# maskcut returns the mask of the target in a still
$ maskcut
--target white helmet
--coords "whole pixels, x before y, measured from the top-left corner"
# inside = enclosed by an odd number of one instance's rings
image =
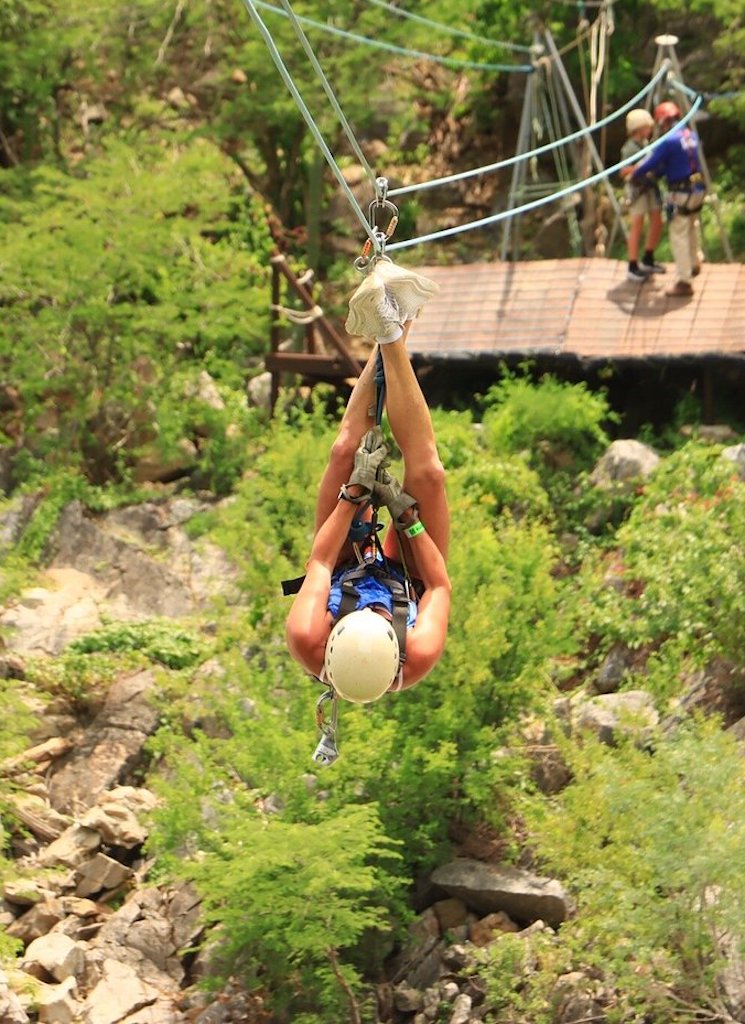
[[[628,135],[642,128],[653,128],[655,123],[653,116],[650,112],[642,108],[631,109],[626,116],[626,130]]]
[[[386,692],[399,672],[399,644],[391,623],[368,607],[345,615],[332,628],[325,650],[324,665],[326,678],[340,697],[355,703],[368,703],[376,700]]]

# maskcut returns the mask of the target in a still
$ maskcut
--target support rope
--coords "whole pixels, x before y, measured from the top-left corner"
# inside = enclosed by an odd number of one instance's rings
[[[442,56],[403,47],[381,40],[373,39],[302,16],[295,15],[300,23],[339,37],[351,40],[359,44],[383,50],[416,59],[424,59],[458,69],[467,69],[484,71],[532,73],[533,69],[532,64],[508,64],[486,63],[464,60]],[[257,7],[286,17],[284,10],[262,0],[244,0],[244,3],[250,2]]]
[[[382,9],[389,11],[402,18],[408,19],[446,33],[452,36],[511,51],[530,53],[530,46],[496,40],[452,27],[406,10],[384,0],[366,0],[366,2]]]
[[[379,250],[380,244],[364,213],[347,183],[323,136],[313,118],[283,60],[270,33],[257,10],[257,6],[269,6],[260,3],[260,0],[243,0],[248,12],[259,31],[282,78],[294,99],[301,113],[348,200],[353,211],[363,226],[366,234],[371,240],[375,253]]]
[[[314,69],[348,139],[353,150],[374,188],[375,174],[363,152],[349,123],[303,29],[288,0],[280,0],[283,8],[292,25],[299,40]]]
[[[657,84],[669,69],[669,62],[665,62],[646,86],[622,106],[593,125],[588,125],[560,139],[548,143],[531,150],[488,165],[427,181],[392,189],[387,193],[391,197],[396,197],[417,191],[451,183],[482,174],[498,170],[535,157],[581,138],[606,125],[637,105]]]
[[[687,114],[667,132],[642,150],[610,167],[557,192],[522,205],[478,220],[411,239],[403,240],[386,246],[389,252],[440,239],[478,228],[488,226],[506,219],[561,199],[611,176],[624,167],[638,162],[652,151],[675,131],[688,123],[701,106],[702,98],[699,94]]]

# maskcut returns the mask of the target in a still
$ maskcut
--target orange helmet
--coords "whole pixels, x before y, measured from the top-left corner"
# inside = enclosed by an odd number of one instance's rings
[[[679,120],[681,117],[681,112],[677,105],[671,101],[664,101],[656,106],[654,112],[654,119],[658,126],[662,125],[669,120]]]

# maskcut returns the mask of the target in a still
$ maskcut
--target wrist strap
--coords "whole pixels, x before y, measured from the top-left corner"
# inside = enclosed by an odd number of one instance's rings
[[[402,531],[406,537],[413,538],[421,534],[426,532],[425,527],[421,520],[417,520]]]
[[[360,505],[369,500],[369,492],[356,497],[351,496],[349,493],[347,484],[343,484],[340,489],[337,500],[344,500],[354,505]]]

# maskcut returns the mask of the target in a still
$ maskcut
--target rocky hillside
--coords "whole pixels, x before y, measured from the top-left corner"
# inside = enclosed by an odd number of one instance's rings
[[[204,512],[219,513],[222,505],[205,499],[168,497],[95,515],[75,501],[65,506],[49,539],[39,580],[7,602],[0,619],[6,644],[0,661],[6,691],[17,695],[32,718],[27,747],[2,762],[4,802],[12,869],[4,871],[0,919],[7,937],[19,943],[19,959],[0,974],[0,1017],[4,1024],[222,1024],[279,1020],[263,986],[245,989],[238,973],[211,996],[200,984],[211,975],[220,932],[207,927],[200,892],[192,884],[165,877],[147,842],[159,798],[150,781],[171,771],[169,764],[154,761],[148,741],[165,722],[160,668],[122,669],[82,690],[38,686],[44,671],[77,643],[108,628],[166,620],[209,636],[217,601],[236,608],[242,601],[235,562],[210,538],[190,538],[189,523]],[[620,994],[612,978],[590,968],[575,969],[559,955],[565,924],[583,919],[568,879],[546,877],[539,869],[532,840],[514,822],[518,856],[506,857],[505,841],[492,828],[452,821],[450,854],[418,881],[408,936],[393,945],[374,988],[375,1006],[364,1009],[348,987],[348,1019],[415,1024],[472,1024],[484,1020],[522,1021],[519,992],[550,976],[543,998],[553,1024],[613,1021]],[[560,737],[591,737],[611,750],[627,740],[648,757],[695,712],[717,713],[739,742],[745,742],[745,690],[741,669],[722,658],[711,662],[688,683],[662,716],[654,694],[627,682],[651,654],[617,641],[592,672],[583,673],[539,716],[523,713],[514,740],[522,745],[536,789],[548,799],[571,788],[574,771]],[[633,441],[617,441],[598,462],[590,478],[599,495],[641,486],[658,471],[660,459],[650,448]],[[745,1020],[745,973],[735,945],[722,935],[716,963],[717,1021]],[[0,520],[0,534],[7,549],[22,536],[40,497],[25,496],[8,503]],[[511,961],[512,998],[502,1002],[484,967],[508,948],[524,950]],[[204,710],[203,720],[183,723],[185,731],[225,739],[225,725]],[[724,449],[722,463],[736,466],[745,480],[745,444]],[[320,798],[328,780],[305,771],[303,785]],[[283,800],[272,795],[262,801],[262,814],[282,817]],[[197,668],[202,677],[221,679],[209,659]],[[617,573],[608,586],[626,586]]]

